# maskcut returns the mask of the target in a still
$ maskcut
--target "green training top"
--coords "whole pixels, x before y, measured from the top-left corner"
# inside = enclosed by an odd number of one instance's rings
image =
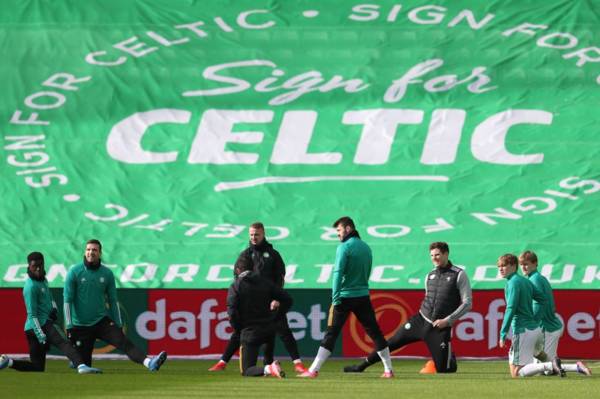
[[[531,281],[535,287],[539,290],[546,299],[545,305],[533,300],[533,310],[535,319],[539,321],[542,328],[548,332],[552,332],[560,330],[563,326],[562,322],[560,320],[556,315],[554,299],[551,286],[547,279],[536,270],[528,275],[529,281]]]
[[[102,265],[96,270],[86,267],[82,262],[69,270],[66,278],[64,292],[64,303],[65,325],[67,329],[77,326],[91,326],[96,324],[103,318],[107,316],[120,327],[122,326],[121,318],[117,300],[116,287],[113,272],[104,265]]]
[[[533,330],[539,327],[539,323],[534,316],[532,302],[534,297],[544,303],[546,302],[540,291],[527,279],[519,275],[515,272],[505,278],[507,279],[505,290],[506,307],[503,321],[500,333],[500,338],[504,340],[509,330],[509,327],[512,327],[513,334],[519,334],[525,331],[525,329]]]
[[[25,323],[24,330],[33,330],[38,340],[42,344],[46,342],[46,336],[41,327],[48,321],[50,313],[56,306],[49,289],[47,280],[39,281],[28,278],[25,283],[23,290],[23,295],[27,314],[27,318]]]
[[[332,295],[332,304],[336,305],[340,304],[342,298],[348,298],[365,296],[369,296],[369,290],[368,281],[370,276],[372,264],[372,253],[370,247],[358,237],[352,237],[339,245],[337,249],[334,270],[333,268]]]

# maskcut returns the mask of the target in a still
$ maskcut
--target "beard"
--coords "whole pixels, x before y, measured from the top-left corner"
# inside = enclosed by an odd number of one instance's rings
[[[34,272],[28,269],[27,273],[30,278],[37,281],[44,281],[45,279],[46,273],[44,269],[41,270],[41,272]]]

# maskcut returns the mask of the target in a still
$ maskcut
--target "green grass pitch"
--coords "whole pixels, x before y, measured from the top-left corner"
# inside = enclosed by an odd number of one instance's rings
[[[422,360],[394,360],[396,378],[392,380],[383,380],[379,378],[382,371],[381,365],[375,365],[362,374],[346,374],[342,372],[343,366],[355,362],[351,360],[331,360],[326,363],[317,379],[307,380],[295,378],[290,361],[282,361],[284,370],[289,374],[286,379],[265,378],[241,378],[237,361],[232,361],[225,372],[208,373],[207,369],[215,361],[197,360],[168,360],[159,372],[151,373],[141,366],[125,360],[97,360],[94,365],[105,370],[103,375],[79,375],[67,367],[67,362],[63,360],[48,360],[46,373],[24,373],[9,369],[0,370],[0,398],[144,398],[185,398],[189,397],[224,398],[308,398],[312,399],[331,398],[459,398],[463,399],[478,398],[550,398],[573,399],[600,397],[600,362],[587,362],[594,374],[589,378],[570,372],[566,378],[552,377],[536,377],[514,380],[509,377],[507,361],[459,361],[459,373],[446,375],[421,375],[417,372],[425,362]]]

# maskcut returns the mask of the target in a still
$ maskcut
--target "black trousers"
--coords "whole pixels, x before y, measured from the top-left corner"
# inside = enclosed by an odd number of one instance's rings
[[[397,330],[393,337],[388,340],[390,352],[396,350],[414,342],[421,341],[425,342],[429,350],[436,367],[437,373],[449,373],[456,372],[457,368],[456,358],[452,355],[451,340],[451,327],[441,329],[434,327],[422,317],[421,313],[417,313],[410,318],[406,323]],[[381,360],[375,351],[369,354],[367,361],[372,364]]]
[[[46,335],[46,344],[40,344],[33,330],[26,330],[25,333],[29,348],[30,361],[20,360],[13,360],[13,364],[12,368],[18,371],[31,372],[42,372],[45,370],[46,356],[51,344],[56,347],[72,361],[76,367],[84,363],[82,358],[72,345],[55,327],[50,320],[41,328]]]
[[[240,349],[240,370],[243,376],[251,376],[255,377],[264,375],[264,368],[256,365],[261,346],[274,346],[275,332],[274,326],[270,326],[255,326],[244,328],[240,335],[241,344]]]
[[[369,296],[349,298],[341,298],[341,304],[330,307],[327,330],[320,346],[332,352],[336,341],[347,319],[351,312],[355,315],[367,334],[374,342],[378,351],[385,349],[388,345],[376,320],[375,314]]]
[[[114,322],[107,317],[105,317],[93,326],[75,326],[71,329],[69,338],[87,365],[91,367],[92,363],[92,354],[96,339],[100,339],[114,346],[126,354],[130,360],[140,364],[144,362],[146,355],[131,342]]]
[[[223,354],[220,359],[228,363],[232,357],[235,353],[240,347],[241,340],[240,339],[240,333],[238,330],[234,330],[231,336]]]
[[[297,343],[289,326],[287,317],[285,315],[275,320],[275,328],[276,334],[282,341],[286,350],[290,356],[292,360],[300,359],[300,356]],[[273,339],[272,344],[266,344],[264,352],[264,363],[269,364],[273,362],[274,358],[275,341]]]
[[[277,319],[275,323],[275,331],[282,341],[292,360],[300,359],[300,356],[297,343],[289,326],[286,315]],[[238,349],[241,343],[239,331],[234,331],[221,358],[222,361],[228,362]],[[274,359],[274,349],[275,341],[272,342],[274,343],[265,345],[264,354],[264,364],[270,364]]]

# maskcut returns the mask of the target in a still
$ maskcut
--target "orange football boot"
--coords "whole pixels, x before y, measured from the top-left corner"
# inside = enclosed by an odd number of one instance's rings
[[[430,360],[426,362],[426,363],[423,367],[419,372],[421,374],[436,374],[436,370],[435,363],[431,360]]]

